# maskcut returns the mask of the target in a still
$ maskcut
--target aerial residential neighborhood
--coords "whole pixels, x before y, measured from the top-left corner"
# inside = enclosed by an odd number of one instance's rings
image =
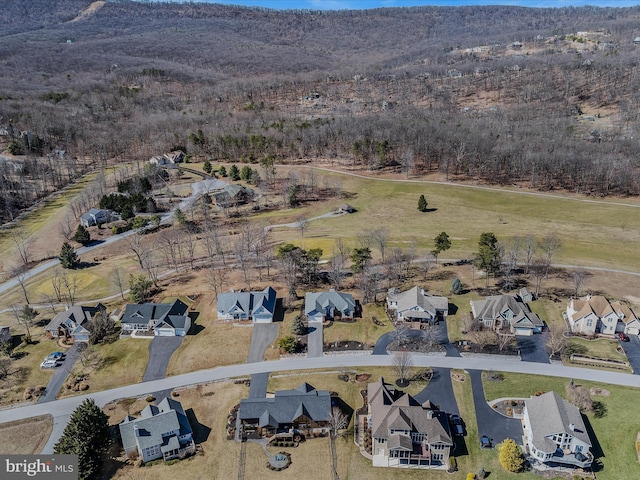
[[[246,6],[222,3],[8,0],[1,6],[3,67],[0,88],[0,454],[51,462],[77,455],[77,479],[155,480],[194,479],[535,480],[640,479],[640,247],[640,167],[637,161],[640,118],[637,108],[638,6],[603,6],[416,5],[405,2],[311,2],[273,7],[260,0]],[[11,467],[0,461],[0,480]]]

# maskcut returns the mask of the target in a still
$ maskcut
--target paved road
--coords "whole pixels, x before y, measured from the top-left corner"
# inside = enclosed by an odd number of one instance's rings
[[[308,343],[307,347],[307,358],[315,358],[323,356],[323,325],[322,321],[309,321],[308,324],[308,334],[307,339]]]
[[[516,336],[516,338],[521,360],[527,362],[550,363],[549,355],[546,350],[546,342],[548,334],[545,330],[543,333],[530,336]]]
[[[629,335],[630,341],[628,342],[619,342],[621,346],[624,350],[627,356],[627,358],[632,368],[634,375],[640,375],[640,338],[635,335]]]
[[[279,330],[279,324],[275,323],[271,323],[269,324],[254,324],[252,328],[253,328],[247,363],[263,362],[265,350],[276,340]],[[248,327],[236,327],[239,328],[250,328]]]
[[[55,417],[70,414],[85,398],[93,398],[99,406],[120,398],[144,395],[163,390],[239,376],[244,376],[256,373],[319,368],[329,368],[393,366],[393,357],[384,355],[346,355],[329,355],[318,358],[289,358],[277,360],[218,367],[169,377],[164,379],[130,385],[87,395],[63,398],[55,401],[0,410],[0,424],[34,416],[50,414]],[[490,370],[519,373],[524,373],[591,381],[625,386],[640,387],[640,376],[608,371],[594,370],[558,365],[518,362],[489,357],[456,357],[414,355],[413,359],[414,367],[457,368],[469,370]]]
[[[513,419],[505,417],[496,412],[490,407],[486,401],[482,381],[482,371],[474,370],[469,372],[470,374],[479,436],[486,435],[492,439],[494,445],[501,442],[507,438],[515,440],[517,444],[522,444],[522,439],[523,433],[521,421],[518,419]]]
[[[143,382],[146,382],[161,379],[165,377],[167,367],[172,355],[176,351],[183,341],[184,337],[163,337],[155,336],[150,340],[149,349],[150,354],[146,369],[143,378]],[[138,341],[149,341],[145,339],[138,339]]]
[[[417,394],[413,396],[418,402],[423,403],[428,400],[437,405],[442,409],[451,414],[459,415],[459,411],[453,390],[450,369],[444,368],[433,368],[433,376],[426,388]]]
[[[82,350],[86,348],[86,344],[79,342],[75,342],[72,346],[66,353],[66,357],[59,367],[57,367],[47,385],[45,393],[39,400],[39,403],[49,402],[55,400],[66,379],[80,356]]]

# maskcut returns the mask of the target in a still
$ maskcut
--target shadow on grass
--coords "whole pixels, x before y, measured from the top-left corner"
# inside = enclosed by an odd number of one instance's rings
[[[282,298],[276,298],[276,303],[273,318],[273,322],[283,322],[284,318],[285,311]]]
[[[185,411],[190,424],[193,431],[193,439],[196,444],[200,444],[207,441],[212,430],[211,428],[199,422],[192,408],[190,408]]]
[[[457,305],[452,303],[448,303],[448,315],[455,315],[458,311],[458,307]]]
[[[590,440],[591,440],[592,446],[591,451],[593,455],[595,460],[592,464],[592,471],[597,473],[603,469],[603,465],[600,459],[606,456],[605,455],[604,452],[593,429],[588,416],[582,415],[583,420]]]
[[[465,437],[461,436],[456,436],[453,438],[454,444],[454,448],[453,452],[456,457],[463,456],[468,456],[469,452],[466,443]]]

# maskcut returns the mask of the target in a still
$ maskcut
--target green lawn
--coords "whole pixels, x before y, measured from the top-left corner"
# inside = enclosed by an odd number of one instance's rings
[[[618,386],[579,381],[579,383],[587,388],[595,387],[606,389],[611,396],[599,396],[591,395],[593,399],[603,402],[607,406],[608,414],[602,418],[596,418],[591,414],[587,414],[586,418],[595,432],[594,451],[603,463],[604,469],[596,474],[599,480],[618,480],[636,478],[640,478],[640,468],[635,450],[635,439],[640,427],[640,417],[634,414],[636,405],[640,390],[636,388]],[[518,397],[528,397],[538,391],[555,391],[564,397],[568,379],[509,373],[504,373],[505,379],[501,382],[484,381],[485,395],[490,399],[513,396]],[[602,454],[598,455],[601,448]]]

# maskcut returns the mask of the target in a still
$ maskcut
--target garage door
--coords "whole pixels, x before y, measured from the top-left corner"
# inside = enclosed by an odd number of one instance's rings
[[[639,335],[640,333],[640,329],[638,328],[629,328],[627,332],[625,332],[629,335]]]
[[[533,334],[532,329],[524,328],[516,328],[515,330],[515,334],[521,336],[530,336]]]

